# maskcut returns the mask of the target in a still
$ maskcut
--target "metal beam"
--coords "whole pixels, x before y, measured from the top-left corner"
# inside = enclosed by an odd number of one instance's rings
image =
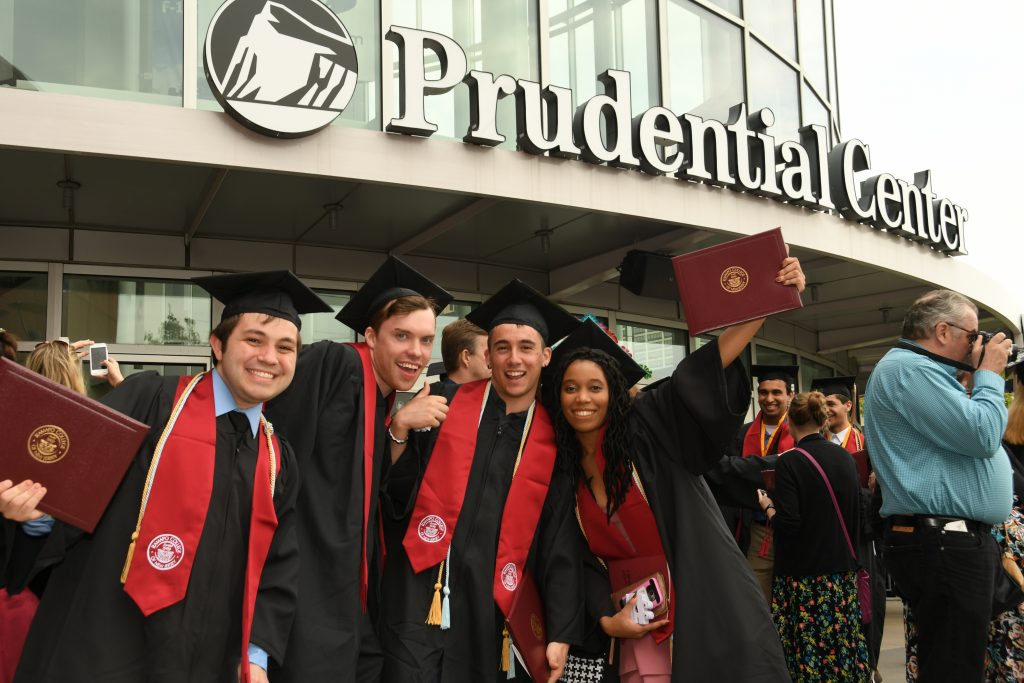
[[[184,245],[188,247],[200,227],[205,215],[212,204],[224,180],[230,171],[226,168],[219,168],[212,174],[207,183],[203,198],[199,208],[186,227],[184,235]]]
[[[896,304],[901,305],[905,302],[908,306],[918,296],[928,290],[927,286],[922,285],[913,287],[887,291],[866,295],[861,295],[808,304],[799,309],[785,313],[785,317],[787,321],[815,318],[822,316],[833,316],[853,312],[865,312]]]
[[[823,331],[818,332],[818,354],[825,354],[869,346],[876,346],[898,338],[902,327],[902,322],[891,322],[872,325],[867,325]]]
[[[457,227],[466,221],[501,201],[495,198],[481,198],[474,201],[394,247],[389,251],[389,255],[401,255],[409,252]]]
[[[574,295],[614,278],[618,273],[618,267],[626,253],[633,249],[652,251],[662,250],[675,251],[688,250],[715,236],[716,233],[688,228],[683,228],[653,237],[572,263],[552,270],[549,275],[550,298],[557,301]]]

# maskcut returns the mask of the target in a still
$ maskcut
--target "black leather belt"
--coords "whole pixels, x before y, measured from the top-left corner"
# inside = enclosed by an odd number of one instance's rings
[[[888,518],[889,528],[895,531],[908,530],[913,530],[924,528],[944,529],[948,523],[962,522],[968,531],[988,532],[992,525],[986,523],[973,520],[953,517],[920,515],[893,515]]]

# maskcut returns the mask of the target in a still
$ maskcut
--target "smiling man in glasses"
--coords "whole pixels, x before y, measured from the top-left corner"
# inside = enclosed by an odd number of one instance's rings
[[[906,312],[900,342],[882,358],[869,377],[865,399],[868,449],[882,490],[886,562],[900,592],[914,612],[918,625],[918,669],[921,682],[982,680],[999,550],[989,530],[1009,516],[1012,499],[1012,469],[1000,442],[1007,423],[1002,376],[1012,341],[1000,332],[984,345],[978,334],[977,307],[968,299],[950,290],[936,290],[919,297]],[[958,370],[974,371],[974,387],[970,396],[956,379]]]

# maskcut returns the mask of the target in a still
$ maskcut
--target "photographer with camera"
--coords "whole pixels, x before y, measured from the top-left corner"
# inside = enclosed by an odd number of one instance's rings
[[[1007,421],[1002,374],[1013,344],[1003,333],[983,336],[978,330],[977,307],[959,293],[937,289],[918,298],[906,312],[900,342],[881,359],[868,380],[864,409],[872,427],[867,432],[868,447],[882,493],[886,562],[901,595],[918,617],[918,667],[920,683],[982,681],[986,645],[999,552],[989,530],[1008,516],[1012,502],[1010,462],[1000,443]],[[974,370],[974,387],[970,396],[956,380],[957,369]]]

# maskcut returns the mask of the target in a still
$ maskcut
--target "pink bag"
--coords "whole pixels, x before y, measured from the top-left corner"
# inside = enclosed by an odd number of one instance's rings
[[[868,570],[860,566],[857,571],[857,583],[862,623],[867,624],[872,621],[872,601],[871,578]],[[858,563],[857,556],[846,528],[845,522],[838,505],[834,492],[826,475],[815,459],[805,450],[797,447],[793,449],[798,451],[808,458],[823,480],[830,495],[845,538],[850,552],[855,562]]]

